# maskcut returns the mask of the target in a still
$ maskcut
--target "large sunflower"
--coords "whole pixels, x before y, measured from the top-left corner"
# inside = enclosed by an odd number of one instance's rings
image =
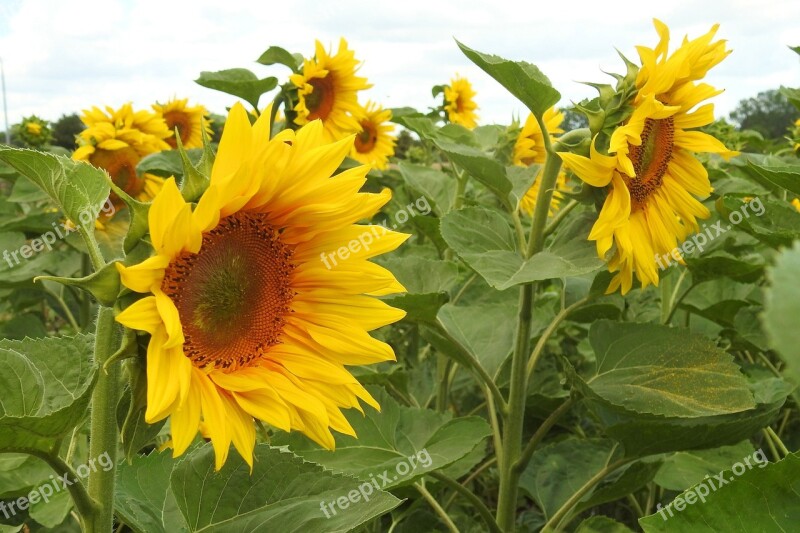
[[[359,110],[357,92],[371,87],[366,78],[355,76],[356,72],[360,66],[352,50],[348,50],[346,40],[341,38],[338,51],[335,55],[330,55],[324,48],[321,42],[317,40],[315,46],[315,57],[304,61],[302,74],[293,74],[289,78],[298,89],[299,100],[294,109],[297,114],[295,123],[302,126],[312,120],[319,119],[323,122],[326,140],[330,142],[340,139],[359,130],[358,123],[354,116]]]
[[[514,164],[520,166],[530,166],[534,164],[543,165],[538,173],[533,184],[520,201],[520,209],[532,216],[538,193],[542,174],[543,166],[546,161],[547,153],[544,146],[544,135],[534,115],[530,113],[515,143],[512,156]],[[563,113],[551,107],[544,114],[543,118],[548,132],[551,136],[551,142],[555,140],[552,134],[562,134],[564,130],[560,127],[564,119]],[[558,209],[560,197],[557,191],[566,187],[566,177],[563,171],[558,174],[556,184],[556,191],[551,202],[551,213]]]
[[[157,115],[162,117],[166,124],[169,131],[173,132],[177,127],[183,147],[187,149],[196,148],[201,148],[203,144],[202,133],[204,129],[210,139],[213,134],[208,116],[208,112],[204,106],[200,105],[188,107],[188,99],[173,99],[164,104],[156,104],[152,106]],[[177,138],[173,135],[165,140],[173,149],[177,147]]]
[[[81,120],[87,127],[78,137],[78,148],[73,155],[73,159],[86,161],[107,171],[116,185],[130,195],[144,201],[152,199],[161,187],[164,180],[151,174],[137,175],[136,167],[143,157],[152,153],[170,149],[170,145],[165,142],[172,134],[161,117],[147,111],[133,111],[131,104],[126,104],[117,110],[106,106],[106,113],[96,107],[84,111]],[[120,208],[119,201],[112,193],[112,201]]]
[[[391,198],[389,190],[377,194],[359,193],[370,167],[360,166],[331,176],[352,148],[353,136],[325,144],[322,122],[315,120],[296,132],[286,129],[270,140],[269,111],[262,114],[252,127],[243,106],[236,104],[231,111],[220,143],[209,186],[194,209],[184,201],[171,177],[153,202],[149,215],[150,233],[155,255],[132,267],[118,266],[124,286],[147,295],[117,315],[121,324],[151,333],[147,353],[147,421],[152,423],[170,416],[174,455],[183,454],[199,429],[213,441],[217,470],[224,464],[231,442],[252,467],[255,417],[285,431],[299,430],[329,450],[335,445],[331,431],[355,435],[340,409],[360,408],[359,399],[378,409],[377,403],[344,366],[395,360],[392,348],[366,332],[401,319],[406,314],[372,297],[404,291],[390,272],[367,259],[398,247],[408,236],[379,227],[354,224],[371,216]]]
[[[470,83],[467,79],[457,76],[444,88],[445,110],[448,115],[448,119],[451,123],[458,124],[471,129],[476,127],[478,116],[474,111],[479,108],[473,99],[476,94]]]
[[[603,155],[592,145],[590,158],[565,153],[560,154],[565,163],[585,182],[596,187],[610,187],[606,201],[588,238],[596,241],[598,253],[602,259],[615,246],[608,268],[617,273],[608,289],[610,293],[621,287],[623,295],[631,289],[634,273],[644,287],[651,283],[657,285],[659,280],[656,260],[672,252],[690,234],[699,230],[697,219],[706,218],[711,214],[698,199],[705,199],[712,191],[707,172],[693,154],[700,152],[718,153],[726,158],[736,155],[715,138],[694,129],[713,123],[713,103],[696,107],[699,103],[721,92],[706,83],[695,83],[728,55],[724,41],[712,42],[717,26],[704,35],[691,41],[687,38],[675,52],[668,56],[669,29],[657,19],[654,24],[661,39],[655,49],[638,46],[642,65],[636,80],[637,93],[633,99],[634,110],[627,122],[611,133],[609,155]]]
[[[389,159],[394,153],[396,139],[391,133],[395,127],[390,122],[392,114],[390,110],[385,110],[380,106],[369,101],[363,109],[356,115],[360,128],[356,136],[350,156],[363,164],[367,164],[382,171],[387,168]]]

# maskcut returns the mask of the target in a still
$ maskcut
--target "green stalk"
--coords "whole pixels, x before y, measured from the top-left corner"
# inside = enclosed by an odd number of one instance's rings
[[[56,450],[51,453],[45,453],[38,450],[25,450],[25,452],[46,462],[54,471],[58,476],[68,475],[67,479],[73,482],[67,486],[80,519],[82,528],[87,531],[93,531],[87,527],[97,510],[97,505],[88,494],[84,485],[73,469],[70,464],[59,457]]]
[[[479,512],[485,523],[491,533],[501,533],[493,517],[480,498],[468,489],[449,477],[439,472],[434,471],[430,473],[432,477],[452,489],[458,494],[465,498]]]
[[[437,501],[423,485],[419,483],[414,483],[414,486],[417,490],[430,505],[445,524],[448,530],[452,533],[459,533],[459,530],[450,517]]]
[[[523,428],[528,378],[526,368],[530,342],[531,316],[533,302],[534,286],[531,282],[520,287],[520,300],[515,348],[512,356],[508,412],[504,429],[497,514],[497,523],[502,531],[512,532],[515,526],[519,476],[520,472],[515,466],[521,457]],[[553,149],[546,127],[541,117],[537,116],[548,155],[544,168],[533,214],[530,237],[523,255],[526,259],[541,251],[544,246],[544,234],[548,215],[558,174],[561,166],[561,160]]]
[[[118,434],[115,413],[118,400],[119,386],[119,365],[114,365],[104,368],[105,361],[114,353],[114,314],[111,308],[100,306],[97,320],[94,356],[99,368],[98,379],[92,394],[90,428],[90,443],[89,458],[97,458],[107,453],[111,460],[112,467],[108,470],[96,469],[90,473],[88,481],[88,495],[100,504],[86,530],[91,533],[107,533],[112,531],[114,516],[114,491],[118,441]]]

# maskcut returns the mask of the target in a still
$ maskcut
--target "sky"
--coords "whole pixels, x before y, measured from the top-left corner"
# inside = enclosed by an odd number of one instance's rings
[[[653,2],[621,0],[524,1],[510,0],[403,0],[390,2],[341,0],[276,2],[249,0],[133,1],[121,0],[0,0],[0,57],[4,67],[9,124],[34,113],[48,120],[97,105],[119,106],[130,101],[137,110],[176,96],[204,105],[213,112],[223,114],[236,98],[194,84],[200,72],[240,67],[249,68],[260,77],[275,75],[283,84],[289,73],[285,67],[259,65],[254,61],[272,44],[310,57],[317,38],[329,48],[344,36],[363,64],[360,71],[375,86],[360,97],[376,101],[387,107],[413,107],[423,110],[436,105],[429,88],[447,82],[456,73],[467,77],[476,89],[481,123],[509,123],[513,117],[525,115],[524,107],[458,50],[454,38],[477,50],[536,64],[562,94],[561,106],[597,95],[595,90],[579,81],[607,82],[613,80],[602,72],[625,72],[616,50],[636,60],[636,45],[656,46],[657,36],[651,20],[658,17],[670,27],[674,48],[684,36],[697,37],[719,22],[718,38],[726,39],[733,53],[706,77],[707,82],[726,91],[714,99],[718,116],[726,116],[740,100],[781,85],[800,87],[800,58],[786,47],[800,45],[800,2],[793,0],[730,0]]]

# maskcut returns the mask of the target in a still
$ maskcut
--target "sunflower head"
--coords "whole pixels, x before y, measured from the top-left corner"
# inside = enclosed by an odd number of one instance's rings
[[[320,41],[316,41],[314,58],[304,60],[302,73],[290,76],[290,80],[298,89],[298,102],[294,109],[296,114],[295,123],[301,126],[313,120],[319,119],[323,122],[326,139],[330,141],[337,140],[360,129],[354,115],[359,112],[357,92],[371,87],[366,78],[355,76],[360,64],[355,58],[354,52],[348,49],[347,41],[342,37],[337,53],[333,55],[327,52]]]
[[[357,132],[350,156],[361,163],[369,165],[382,171],[388,167],[388,160],[394,153],[396,138],[392,133],[394,127],[391,121],[391,111],[382,109],[382,107],[370,101],[355,115],[360,128]]]
[[[151,334],[147,350],[147,421],[152,423],[170,416],[174,455],[183,454],[199,430],[213,441],[218,469],[225,463],[231,441],[251,467],[255,439],[254,418],[280,429],[301,431],[326,448],[334,448],[332,430],[354,436],[354,431],[341,412],[346,408],[361,409],[361,401],[378,408],[377,403],[345,367],[395,359],[391,346],[370,337],[368,331],[397,321],[405,315],[374,297],[404,291],[391,273],[368,259],[397,247],[408,237],[380,227],[354,224],[371,216],[391,198],[388,190],[375,194],[359,192],[370,167],[362,165],[331,176],[353,147],[354,136],[327,144],[321,120],[312,121],[297,132],[285,130],[270,138],[270,112],[263,113],[252,126],[242,105],[234,105],[227,120],[208,187],[195,206],[186,202],[171,178],[153,201],[149,214],[150,236],[156,254],[141,263],[127,267],[117,264],[124,286],[144,296],[117,316],[119,323]]]
[[[479,108],[473,99],[476,94],[470,83],[467,79],[457,76],[451,80],[450,84],[444,87],[444,96],[445,104],[444,108],[447,113],[448,119],[451,123],[458,124],[471,129],[476,127],[478,116],[475,111]]]
[[[21,123],[15,127],[15,133],[19,140],[23,142],[26,147],[37,148],[47,144],[52,140],[52,134],[47,122],[35,115],[31,115],[22,119]]]
[[[162,118],[170,132],[178,131],[183,147],[187,149],[203,147],[203,130],[210,139],[213,133],[207,111],[203,105],[188,106],[188,99],[173,99],[164,104],[154,104],[152,107],[156,114]],[[172,149],[177,148],[177,137],[174,135],[165,139]]]
[[[131,196],[146,201],[151,200],[164,182],[161,178],[148,174],[139,175],[136,170],[137,165],[145,155],[170,149],[170,145],[164,141],[172,135],[161,117],[146,111],[133,111],[131,104],[126,104],[116,110],[107,106],[105,112],[96,107],[84,111],[81,120],[88,127],[78,135],[78,148],[73,155],[73,159],[86,161],[99,168],[106,170],[116,185]],[[125,207],[113,192],[111,198],[116,208]]]
[[[697,220],[710,217],[709,210],[698,200],[707,198],[712,190],[706,170],[693,154],[704,152],[716,153],[726,158],[736,155],[715,138],[696,129],[714,122],[713,104],[697,105],[720,92],[705,83],[698,83],[708,70],[727,56],[724,41],[712,42],[716,26],[700,38],[684,41],[678,49],[669,55],[669,31],[662,22],[654,21],[660,40],[656,48],[638,47],[642,65],[637,76],[636,92],[631,99],[633,110],[628,119],[614,130],[610,137],[608,155],[601,153],[593,141],[589,158],[567,153],[561,154],[562,159],[580,178],[591,186],[608,188],[607,197],[589,238],[596,241],[598,254],[603,259],[610,253],[609,269],[616,274],[609,287],[610,292],[620,288],[623,294],[630,290],[634,274],[643,286],[658,284],[659,276],[657,268],[689,234],[700,230]]]
[[[534,115],[530,113],[513,147],[513,164],[520,166],[530,166],[536,164],[543,166],[547,158],[544,142],[544,135]],[[555,134],[561,134],[565,131],[560,127],[564,119],[563,113],[552,107],[544,113],[543,117],[551,142],[555,141]],[[532,216],[539,189],[539,185],[543,168],[539,170],[533,184],[520,201],[520,210]],[[556,190],[551,203],[551,215],[558,209],[561,196]],[[563,171],[558,174],[556,184],[558,189],[564,189],[566,185],[566,176]]]

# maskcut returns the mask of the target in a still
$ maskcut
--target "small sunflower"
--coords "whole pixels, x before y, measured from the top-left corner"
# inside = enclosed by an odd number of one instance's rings
[[[350,156],[361,163],[369,165],[382,171],[388,167],[388,160],[394,153],[396,138],[391,133],[395,127],[390,123],[391,117],[391,111],[382,109],[382,107],[368,101],[365,107],[356,115],[360,128],[356,135],[353,147]]]
[[[52,134],[47,122],[35,115],[23,118],[19,125],[15,126],[17,136],[27,147],[36,148],[46,145],[52,140]]]
[[[152,107],[156,114],[162,117],[166,124],[169,131],[173,132],[177,128],[184,148],[188,149],[195,148],[202,148],[203,144],[202,132],[205,131],[209,138],[214,135],[208,117],[208,112],[204,106],[199,105],[188,107],[188,99],[173,99],[164,104],[154,104]],[[165,140],[173,149],[177,148],[177,138],[173,135]]]
[[[631,289],[634,273],[644,288],[659,281],[656,259],[673,251],[690,233],[699,231],[697,220],[710,217],[709,211],[698,199],[706,199],[712,190],[707,171],[692,154],[702,152],[717,153],[726,158],[736,155],[715,138],[695,129],[714,122],[713,104],[696,105],[721,92],[705,83],[695,83],[728,55],[724,41],[712,42],[717,26],[704,35],[691,41],[687,37],[676,51],[668,55],[669,29],[656,19],[654,24],[661,39],[655,49],[638,46],[642,65],[636,80],[637,92],[633,99],[633,112],[627,122],[611,133],[609,155],[602,155],[592,143],[590,158],[566,153],[560,154],[564,162],[585,182],[594,187],[610,187],[606,201],[588,238],[596,241],[598,254],[602,259],[615,246],[609,265],[609,270],[616,273],[607,291],[612,292],[621,287],[623,295]]]
[[[371,87],[366,78],[355,76],[360,66],[353,51],[348,49],[347,41],[342,37],[337,54],[331,55],[327,52],[320,41],[316,41],[314,58],[305,60],[302,74],[292,74],[289,79],[298,89],[299,100],[294,109],[297,114],[294,122],[300,126],[319,118],[323,123],[326,140],[332,142],[359,130],[358,123],[354,116],[359,110],[357,92]]]
[[[800,198],[794,198],[791,203],[796,209],[796,210],[800,212]]]
[[[373,297],[404,291],[390,271],[367,260],[396,248],[409,236],[378,227],[354,224],[371,216],[392,197],[388,189],[376,194],[359,193],[370,167],[361,165],[332,176],[352,147],[353,136],[326,144],[322,122],[316,119],[296,132],[285,129],[270,140],[269,111],[262,114],[252,127],[244,108],[238,103],[230,111],[207,189],[194,209],[184,201],[173,179],[168,179],[149,211],[150,235],[156,255],[130,268],[117,264],[124,286],[147,295],[117,315],[120,324],[152,334],[147,349],[147,420],[150,424],[170,416],[174,456],[182,455],[199,431],[212,440],[218,470],[225,462],[231,441],[252,468],[255,418],[281,429],[301,431],[325,448],[334,449],[332,430],[354,436],[354,431],[340,410],[344,408],[361,409],[360,400],[378,409],[377,403],[345,367],[395,359],[392,348],[366,332],[401,319],[406,314]]]
[[[544,135],[534,115],[530,113],[514,145],[512,158],[515,165],[522,166],[529,166],[535,164],[544,165],[547,155],[544,145]],[[564,119],[563,113],[550,107],[544,114],[543,118],[546,127],[551,136],[551,142],[555,140],[552,134],[560,134],[564,133],[561,125]],[[540,181],[543,168],[538,172],[533,184],[520,201],[520,209],[532,216],[538,194]],[[557,175],[556,188],[551,205],[551,214],[558,209],[561,196],[558,193],[558,189],[566,188],[566,174],[562,171]]]
[[[479,108],[473,99],[476,94],[470,83],[467,79],[457,76],[444,88],[445,110],[448,115],[448,119],[451,123],[458,124],[470,129],[475,128],[477,124],[478,115],[474,111]]]
[[[73,155],[73,159],[86,161],[95,166],[106,170],[116,185],[133,197],[145,201],[152,199],[162,186],[163,179],[150,174],[138,175],[135,168],[144,156],[171,148],[165,140],[172,135],[163,119],[158,115],[145,111],[133,111],[131,104],[126,104],[116,110],[107,106],[105,112],[96,107],[84,111],[81,120],[88,127],[77,136],[79,146]],[[112,194],[112,201],[119,207],[123,207],[117,197]]]

